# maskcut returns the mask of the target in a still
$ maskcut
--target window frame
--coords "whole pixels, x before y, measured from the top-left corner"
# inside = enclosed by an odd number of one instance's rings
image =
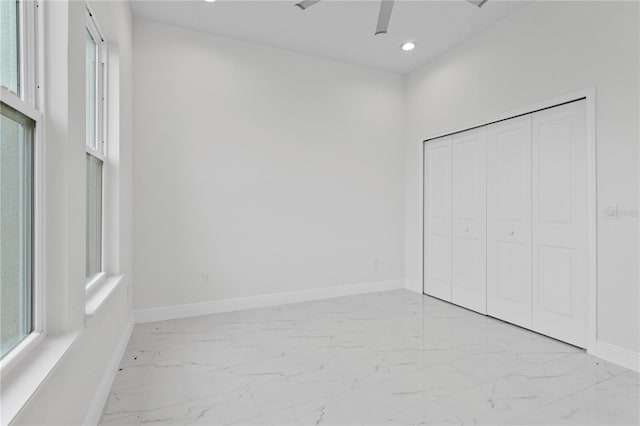
[[[41,44],[41,20],[39,15],[40,5],[39,0],[18,0],[19,27],[17,32],[18,42],[18,71],[19,81],[17,94],[5,87],[0,87],[0,101],[34,121],[33,138],[33,149],[31,212],[31,251],[30,255],[31,279],[31,331],[12,349],[0,361],[0,378],[4,380],[30,353],[38,345],[43,341],[46,335],[44,308],[44,280],[43,267],[45,262],[44,255],[44,219],[45,215],[44,196],[43,138],[43,115],[40,109],[39,71],[42,61],[42,52],[38,49]]]
[[[33,2],[21,0],[19,2],[20,7],[19,12],[20,18],[19,23],[20,27],[18,32],[19,42],[19,58],[18,62],[21,66],[19,72],[19,97],[36,108],[40,107],[37,97],[38,85],[36,60],[38,43],[36,41],[38,34],[38,25],[36,15],[39,8],[39,2],[35,1]]]
[[[107,71],[108,67],[107,44],[93,13],[89,5],[85,3],[86,9],[86,30],[96,43],[96,92],[95,125],[95,149],[88,145],[85,139],[85,153],[94,157],[102,162],[101,214],[101,241],[100,272],[90,277],[85,276],[85,282],[87,298],[95,294],[105,281],[107,277],[106,270],[106,229],[105,224],[106,214],[106,186],[108,171],[107,150],[108,146],[107,141],[107,102],[108,80]],[[86,199],[84,208],[88,207]]]

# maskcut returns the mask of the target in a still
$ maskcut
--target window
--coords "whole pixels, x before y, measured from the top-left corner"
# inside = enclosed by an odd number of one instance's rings
[[[86,258],[86,274],[88,279],[94,277],[102,271],[102,183],[103,161],[93,155],[87,154],[87,169],[86,173],[87,185],[86,197],[87,203],[87,236],[86,249],[87,253]]]
[[[6,1],[0,2],[0,42],[2,55],[0,63],[0,85],[6,88],[15,94],[19,94],[19,78],[20,74],[19,53],[19,2],[15,1]]]
[[[2,346],[1,351],[3,357],[31,332],[32,238],[33,148],[34,121],[2,102],[0,120],[0,131],[2,142],[0,150],[0,183],[2,190],[0,197],[0,230],[1,304],[2,314],[0,331]]]
[[[36,193],[40,190],[37,181],[38,124],[41,120],[36,101],[35,62],[35,2],[2,0],[0,4],[0,356],[4,372],[7,356],[31,335],[40,332],[37,298],[36,235],[39,230],[36,220],[40,206]]]
[[[105,55],[104,42],[91,11],[87,10],[87,24],[85,36],[86,84],[86,134],[85,138],[86,146],[86,281],[89,287],[104,277],[103,246],[103,198],[104,190],[103,186],[105,169],[105,128]]]

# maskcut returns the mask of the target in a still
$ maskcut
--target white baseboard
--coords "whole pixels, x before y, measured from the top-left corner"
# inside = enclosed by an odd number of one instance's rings
[[[95,426],[99,422],[117,371],[125,351],[134,327],[134,315],[132,314],[118,342],[106,368],[104,375],[92,401],[86,418],[83,424],[89,426]]]
[[[405,288],[403,280],[388,280],[366,283],[354,284],[298,291],[230,299],[217,300],[206,302],[169,306],[139,310],[135,310],[135,323],[143,323],[175,319],[241,310],[322,299]]]
[[[614,363],[637,372],[640,372],[640,353],[624,348],[600,340],[596,340],[594,347],[587,353],[609,362]]]

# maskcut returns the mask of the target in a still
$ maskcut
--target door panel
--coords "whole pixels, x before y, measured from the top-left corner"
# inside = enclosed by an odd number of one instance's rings
[[[487,314],[524,327],[531,328],[531,125],[532,115],[527,115],[493,124],[487,127]]]
[[[452,297],[453,303],[486,314],[486,127],[453,135],[452,142]]]
[[[535,285],[537,300],[537,308],[534,312],[534,328],[541,311],[571,318],[573,313],[572,300],[572,278],[573,260],[574,254],[572,249],[563,248],[548,246],[538,246],[536,270],[538,271],[538,275]]]
[[[451,136],[447,136],[426,143],[424,147],[424,293],[446,300],[451,302],[451,160]]]
[[[517,242],[513,242],[497,241],[495,257],[497,263],[503,267],[496,269],[495,284],[495,294],[498,299],[515,303],[516,304],[523,304],[527,298],[527,294],[530,290],[527,284],[528,280],[523,275],[527,270],[526,265],[529,261],[528,257],[529,253],[527,245]]]
[[[588,224],[587,209],[587,159],[585,101],[579,101],[538,112],[533,114],[533,181],[532,185],[533,203],[532,254],[533,276],[533,330],[581,347],[586,347],[588,258],[587,249]]]

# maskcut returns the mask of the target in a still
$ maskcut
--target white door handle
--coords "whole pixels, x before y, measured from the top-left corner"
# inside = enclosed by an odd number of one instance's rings
[[[515,230],[514,232],[513,230],[509,232],[509,235],[513,236],[515,234]]]

